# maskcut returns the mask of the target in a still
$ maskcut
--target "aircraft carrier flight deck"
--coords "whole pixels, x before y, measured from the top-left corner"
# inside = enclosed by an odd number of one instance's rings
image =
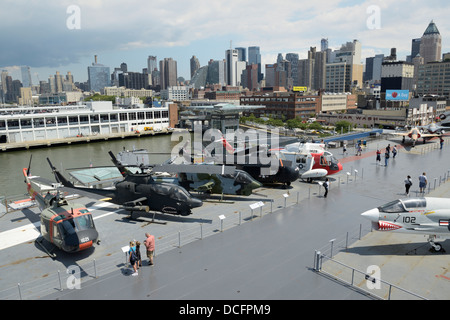
[[[117,300],[301,300],[319,299],[340,300],[402,299],[450,299],[450,281],[449,264],[450,240],[441,241],[444,252],[433,253],[423,235],[401,234],[372,231],[370,222],[362,217],[360,213],[393,200],[405,197],[403,180],[410,174],[414,182],[409,197],[418,196],[418,176],[426,171],[429,183],[424,196],[450,197],[450,185],[448,161],[450,157],[450,140],[447,136],[442,150],[437,140],[417,144],[413,149],[406,143],[403,147],[399,138],[384,137],[377,140],[369,141],[360,156],[355,156],[354,148],[348,148],[348,154],[343,154],[342,148],[329,149],[343,165],[343,171],[330,177],[330,189],[327,197],[323,198],[324,190],[317,182],[296,181],[289,187],[262,187],[250,196],[214,196],[210,199],[205,199],[202,207],[193,209],[193,214],[185,217],[159,214],[135,214],[136,220],[127,219],[129,214],[116,206],[82,197],[78,201],[83,201],[92,213],[101,243],[93,248],[74,254],[57,251],[54,261],[33,242],[39,233],[39,213],[36,207],[9,212],[0,216],[0,299],[5,300],[74,300],[78,299]],[[143,261],[137,276],[133,276],[123,248],[133,239],[143,242],[146,231],[156,237],[155,264],[149,267],[144,246],[140,247]],[[387,167],[374,161],[376,148],[384,149],[388,144],[399,146],[399,152],[394,160],[391,156]],[[376,266],[384,282],[381,288],[367,283],[370,266]],[[321,271],[317,270],[316,260],[318,250],[329,258],[321,260]],[[360,279],[350,279],[353,269],[353,274],[363,271]]]

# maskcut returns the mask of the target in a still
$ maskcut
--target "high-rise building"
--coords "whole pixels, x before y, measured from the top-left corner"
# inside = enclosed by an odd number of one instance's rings
[[[149,56],[147,60],[147,65],[148,73],[150,73],[155,70],[157,70],[157,57],[155,56]]]
[[[339,50],[329,52],[330,56],[328,60],[329,62],[326,67],[327,76],[326,77],[326,81],[330,81],[333,83],[331,84],[326,83],[327,91],[336,92],[344,92],[342,91],[335,91],[339,89],[345,88],[345,91],[350,91],[352,87],[358,86],[362,86],[363,78],[363,66],[361,62],[361,43],[357,40],[352,40],[354,41],[343,44]],[[338,79],[333,79],[329,73],[328,70],[333,71],[332,75],[338,77]],[[340,74],[333,72],[340,70],[345,74]],[[339,64],[336,69],[330,64]],[[345,81],[345,84],[342,85],[341,81]]]
[[[194,54],[190,60],[190,64],[191,80],[197,70],[200,68],[200,64],[198,59]]]
[[[245,72],[246,83],[242,85],[250,90],[254,90],[258,88],[258,65],[254,64],[252,64],[246,66],[246,74]]]
[[[414,65],[405,61],[385,61],[382,63],[381,82],[381,92],[385,92],[387,90],[406,90],[413,91],[414,75]]]
[[[161,89],[166,89],[169,87],[178,85],[177,84],[177,61],[176,61],[171,58],[163,58],[165,59],[160,61],[160,81]]]
[[[406,59],[407,62],[412,62],[413,59],[418,55],[420,55],[420,48],[421,38],[414,38],[416,39],[412,39],[411,48],[411,55],[408,55]]]
[[[322,38],[321,41],[321,52],[323,52],[327,51],[328,47],[328,39],[326,38]]]
[[[236,47],[235,50],[237,50],[238,54],[238,61],[247,61],[246,52],[246,48],[242,47]]]
[[[420,45],[420,56],[422,56],[425,64],[429,62],[440,61],[441,57],[441,43],[442,39],[438,29],[433,21],[431,21],[421,38]]]
[[[56,93],[59,93],[63,91],[63,79],[59,71],[56,71],[55,78],[54,76],[55,82],[55,87]]]
[[[364,82],[368,82],[372,84],[379,83],[380,83],[381,79],[381,73],[382,63],[384,58],[384,54],[379,54],[374,57],[370,57],[366,58],[366,64],[363,79]]]
[[[446,99],[450,99],[450,84],[448,80],[446,80],[450,78],[450,61],[445,61],[441,62],[433,62],[425,64],[419,65],[418,67],[417,90],[417,94],[421,95],[432,94],[437,95],[441,95],[446,97]]]
[[[99,92],[105,87],[110,86],[110,68],[98,63],[97,62],[97,56],[95,56],[95,61],[92,66],[88,66],[88,77],[89,89],[90,91]]]
[[[263,77],[261,70],[261,60],[260,47],[258,46],[250,46],[252,47],[248,47],[248,64],[257,64],[258,66],[258,81],[260,81],[264,78]]]
[[[206,82],[208,84],[219,84],[223,86],[227,85],[226,84],[225,76],[226,64],[225,60],[210,60],[208,64],[208,72]]]
[[[276,64],[266,64],[265,67],[266,81],[265,85],[267,86],[265,87],[271,87],[275,86],[275,76]]]
[[[123,86],[130,89],[135,89],[139,90],[142,89],[146,89],[148,86],[148,79],[147,74],[135,72],[124,72],[118,74],[119,86]]]
[[[32,81],[31,77],[30,68],[29,66],[21,66],[21,70],[22,82],[23,87],[31,87],[32,85]]]
[[[7,90],[6,79],[8,75],[8,71],[6,70],[2,70],[1,75],[1,102],[4,103],[6,99]]]
[[[238,51],[234,49],[229,49],[227,50],[226,51],[225,57],[226,63],[226,80],[228,85],[235,86],[237,85],[237,74],[236,63],[238,60]]]
[[[287,53],[286,56],[286,60],[290,62],[290,74],[287,74],[288,78],[292,79],[293,86],[299,86],[299,79],[298,75],[299,63],[299,55],[296,53]]]

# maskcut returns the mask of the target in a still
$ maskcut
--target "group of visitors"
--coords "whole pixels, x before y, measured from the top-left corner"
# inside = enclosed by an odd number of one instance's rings
[[[387,168],[389,157],[390,159],[391,148],[390,144],[386,147],[384,157],[385,161],[385,165]],[[377,149],[376,154],[376,161],[377,165],[381,163],[381,153],[380,149]],[[394,145],[392,149],[392,157],[394,158],[396,157],[398,152],[397,145]]]
[[[128,252],[129,256],[129,262],[133,268],[134,272],[131,276],[138,276],[138,270],[142,265],[141,255],[140,251],[140,247],[141,243],[138,241],[134,240],[129,243],[130,248]],[[155,248],[155,240],[154,236],[149,234],[150,233],[145,233],[146,238],[144,242],[146,249],[146,253],[149,260],[149,265],[153,265],[154,252]]]

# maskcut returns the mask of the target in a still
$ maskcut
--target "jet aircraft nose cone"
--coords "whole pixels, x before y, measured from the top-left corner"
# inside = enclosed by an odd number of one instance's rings
[[[379,210],[376,208],[369,210],[361,214],[362,216],[374,222],[378,222],[379,218]]]

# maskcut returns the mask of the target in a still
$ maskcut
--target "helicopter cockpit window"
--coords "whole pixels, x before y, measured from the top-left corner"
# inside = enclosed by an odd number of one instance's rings
[[[185,190],[181,188],[177,188],[173,187],[172,188],[170,191],[170,196],[175,199],[178,200],[184,201],[188,200],[189,196]]]
[[[406,208],[406,209],[419,208],[425,208],[426,206],[426,199],[424,198],[411,198],[413,199],[408,199],[402,200],[403,203]]]
[[[93,220],[91,215],[82,215],[84,216],[79,216],[75,218],[74,219],[76,227],[77,231],[92,229],[94,226]]]
[[[163,183],[160,183],[156,184],[150,184],[148,185],[155,193],[163,195],[169,195],[172,187],[171,185],[167,185]]]
[[[320,164],[323,166],[327,166],[328,164],[328,162],[327,157],[323,156],[321,156],[320,159]]]
[[[381,212],[390,213],[398,213],[405,212],[407,211],[404,206],[400,200],[395,200],[379,207],[378,206],[378,210]]]
[[[238,172],[235,178],[235,181],[239,183],[247,183],[251,182],[251,180],[247,173],[245,172]]]

